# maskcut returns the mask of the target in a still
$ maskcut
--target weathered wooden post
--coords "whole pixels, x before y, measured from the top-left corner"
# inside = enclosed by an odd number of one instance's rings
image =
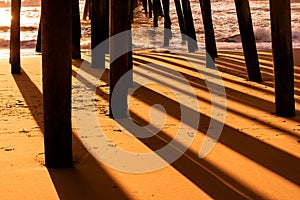
[[[169,41],[172,35],[171,30],[171,22],[169,12],[169,8],[170,4],[169,0],[163,0],[164,17],[164,46],[169,46]]]
[[[117,83],[120,79],[129,69],[128,64],[128,53],[126,53],[121,56],[116,56],[118,52],[122,48],[127,48],[128,52],[129,42],[129,35],[124,34],[121,41],[119,41],[114,37],[111,37],[116,34],[120,33],[129,29],[130,19],[128,9],[129,11],[129,1],[110,0],[110,49],[109,47],[110,55],[110,59],[117,57],[112,63],[111,61],[110,70],[110,117],[117,119],[127,117],[128,106],[127,103],[127,99],[129,83],[130,80],[127,80],[121,83],[118,92],[114,93],[118,103],[114,105],[114,110],[116,110],[116,113],[112,114],[112,94],[114,90]],[[123,44],[120,47],[120,42]]]
[[[179,24],[180,29],[182,36],[182,41],[186,41],[187,37],[186,39],[186,30],[183,14],[180,1],[178,0],[174,0],[176,10]]]
[[[148,7],[147,0],[142,0],[143,7],[145,12],[146,17],[148,13]]]
[[[79,0],[72,0],[72,58],[75,59],[80,59],[81,57],[80,43],[81,33],[80,17],[79,8]]]
[[[188,37],[188,48],[189,52],[194,52],[199,49],[198,48],[196,36],[193,19],[192,14],[192,13],[189,0],[182,0],[182,4],[184,17],[186,30],[186,33]]]
[[[36,47],[35,51],[39,53],[41,53],[42,52],[41,47],[41,21],[40,19],[39,25],[37,38]]]
[[[130,13],[130,17],[131,21],[130,21],[126,24],[128,25],[127,30],[130,30],[130,34],[127,36],[129,37],[128,40],[128,62],[127,71],[129,71],[133,69],[133,62],[132,45],[132,39],[131,24],[133,21],[134,16],[133,14],[135,13],[131,12]],[[130,76],[131,76],[128,81],[129,81],[128,83],[128,87],[132,87],[133,85],[133,71],[131,71]],[[138,0],[130,0],[133,4],[133,9],[136,5],[137,7],[137,3],[136,1]]]
[[[161,2],[161,0],[157,0],[157,4],[158,16],[164,17],[164,14]]]
[[[271,27],[272,37],[272,46],[274,67],[275,85],[275,94],[276,114],[280,116],[284,116],[291,117],[295,116],[295,110],[294,87],[294,70],[293,55],[292,44],[291,21],[290,0],[270,0]]]
[[[248,74],[249,81],[260,82],[262,81],[260,70],[256,46],[255,39],[252,22],[250,10],[249,1],[247,0],[235,0],[236,9],[238,20],[239,27],[241,36],[244,55]]]
[[[44,113],[44,131],[45,153],[45,161],[47,167],[72,167],[72,141],[71,118],[71,90],[72,43],[72,0],[66,0],[62,1],[58,0],[42,0],[42,16],[41,20],[42,42],[43,93]]]
[[[106,40],[108,38],[109,34],[109,0],[90,0],[92,1],[91,24],[91,43],[92,49],[93,49],[102,42]],[[92,67],[97,68],[105,68],[105,53],[108,53],[108,46],[106,46],[104,50],[101,52],[92,52]]]
[[[10,55],[11,73],[14,74],[19,74],[20,72],[20,18],[21,4],[21,0],[11,0],[11,17],[12,15],[11,21],[11,25],[10,44]]]
[[[158,0],[153,0],[153,17],[154,15],[153,20],[153,25],[154,27],[158,27]]]
[[[148,0],[149,16],[149,18],[152,18],[152,8],[153,10],[152,4],[152,0]]]
[[[200,0],[200,4],[203,21],[204,25],[205,35],[205,45],[207,53],[211,56],[212,59],[218,57],[216,44],[214,30],[212,19],[211,10],[211,5],[210,0]]]
[[[134,10],[135,6],[134,8],[135,4],[134,6],[135,2],[136,4],[135,0],[129,0],[130,6],[130,18],[132,23],[134,20]]]

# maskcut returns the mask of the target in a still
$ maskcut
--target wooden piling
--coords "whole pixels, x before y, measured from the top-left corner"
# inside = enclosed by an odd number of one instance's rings
[[[81,33],[80,15],[79,10],[79,0],[72,0],[72,58],[75,59],[80,59],[81,57],[80,43]]]
[[[46,166],[51,168],[62,167],[72,167],[72,141],[71,118],[71,102],[72,52],[72,0],[67,0],[63,1],[57,0],[42,0],[42,16],[41,20],[42,42],[43,93],[44,115],[44,132],[45,154],[45,160]]]
[[[147,0],[142,0],[142,4],[145,12],[146,17],[148,13],[148,7]]]
[[[169,46],[169,41],[172,36],[171,29],[171,22],[169,13],[170,1],[168,0],[163,0],[164,17],[164,46]]]
[[[11,21],[11,25],[10,44],[10,55],[11,73],[14,74],[20,74],[20,18],[21,4],[21,0],[11,0],[11,17],[12,15]]]
[[[91,24],[91,42],[92,50],[102,42],[108,38],[109,34],[109,0],[91,0],[92,2]],[[92,67],[97,68],[105,68],[105,53],[108,53],[108,44],[101,53],[97,51],[97,55],[96,52],[92,52]]]
[[[195,52],[198,48],[196,36],[193,19],[192,14],[192,13],[189,0],[182,0],[182,4],[184,17],[186,30],[186,33],[188,37],[188,48],[189,52]]]
[[[127,26],[127,30],[130,30],[130,34],[128,36],[128,62],[127,71],[130,71],[131,69],[130,77],[128,81],[129,81],[128,83],[128,87],[132,87],[133,85],[133,70],[132,72],[133,66],[133,61],[132,44],[132,37],[131,26],[133,22],[134,14],[133,16],[134,12],[130,13],[130,19],[133,19],[127,23],[128,27]],[[133,4],[133,8],[135,8],[136,7],[138,3],[137,4],[137,0],[132,0]]]
[[[257,82],[261,82],[262,80],[260,71],[258,58],[255,40],[251,16],[249,2],[248,0],[235,0],[236,10],[237,14],[240,33],[242,41],[243,50],[246,64],[248,75],[249,80],[252,81]]]
[[[158,0],[153,0],[153,17],[154,15],[153,20],[153,27],[158,27]]]
[[[130,16],[131,22],[134,22],[134,5],[135,7],[134,3],[135,5],[135,0],[129,0],[130,6],[129,5],[130,9]]]
[[[211,56],[212,59],[218,57],[216,44],[214,30],[212,19],[211,8],[211,4],[210,0],[200,0],[200,4],[203,21],[204,25],[205,35],[205,45],[207,53]]]
[[[180,0],[174,0],[176,10],[179,24],[180,29],[182,37],[182,41],[186,41],[187,37],[186,39],[186,30],[183,14],[181,6]]]
[[[164,14],[161,2],[161,0],[157,0],[157,6],[158,16],[163,17],[164,17]]]
[[[119,91],[115,93],[118,103],[113,105],[117,113],[112,114],[112,94],[114,90],[117,83],[120,79],[129,69],[128,64],[128,53],[126,53],[120,56],[110,64],[110,102],[109,106],[110,110],[110,117],[117,119],[127,117],[128,106],[127,102],[127,98],[129,83],[125,81],[119,86],[121,87]],[[114,58],[119,50],[120,44],[113,36],[124,31],[128,30],[130,22],[129,14],[128,9],[129,11],[129,1],[110,0],[110,5],[110,49],[109,47],[110,55],[110,59]],[[123,46],[129,48],[129,37],[125,36],[122,39]]]
[[[42,52],[41,47],[41,21],[40,19],[39,25],[37,38],[36,47],[35,51],[39,53],[41,53]]]
[[[291,19],[290,0],[270,0],[271,27],[272,37],[272,46],[274,67],[275,85],[275,94],[276,114],[280,116],[284,116],[291,117],[295,116],[295,110],[294,87],[294,70],[293,55],[292,42],[291,23]]]
[[[148,12],[149,14],[149,18],[152,18],[152,12],[153,8],[152,5],[152,1],[150,0],[148,0],[148,4],[149,12]]]

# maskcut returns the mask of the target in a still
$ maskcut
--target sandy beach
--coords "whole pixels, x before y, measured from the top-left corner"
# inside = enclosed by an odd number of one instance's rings
[[[275,116],[272,56],[271,51],[259,51],[259,57],[263,83],[248,82],[245,64],[242,51],[220,51],[215,63],[221,73],[226,91],[227,102],[227,110],[224,127],[219,141],[211,153],[203,159],[198,158],[198,152],[208,129],[211,113],[211,103],[209,94],[203,78],[184,61],[176,55],[165,52],[134,52],[134,68],[150,68],[152,63],[180,72],[192,87],[200,107],[201,119],[193,143],[179,159],[170,165],[155,172],[136,174],[121,172],[110,168],[94,159],[82,144],[74,122],[73,127],[73,153],[74,167],[69,169],[47,169],[44,165],[43,134],[43,113],[41,56],[22,57],[22,73],[18,75],[11,75],[8,59],[0,60],[0,179],[0,199],[164,199],[297,199],[300,195],[300,92],[300,49],[294,50],[296,117],[288,118]],[[147,152],[161,148],[171,141],[180,126],[180,109],[176,97],[169,89],[158,84],[151,84],[136,91],[129,100],[129,112],[137,124],[145,125],[149,123],[148,111],[152,104],[161,103],[168,114],[164,125],[155,137],[140,139],[127,136],[108,116],[108,76],[104,76],[95,96],[97,117],[103,129],[114,145],[129,151],[140,152]],[[75,78],[82,61],[73,61],[73,78]]]

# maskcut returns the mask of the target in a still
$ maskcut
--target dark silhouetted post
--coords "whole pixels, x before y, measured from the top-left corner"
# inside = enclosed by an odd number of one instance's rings
[[[39,23],[39,27],[38,32],[36,46],[36,52],[41,53],[42,52],[41,47],[41,20]]]
[[[79,6],[79,0],[72,0],[72,58],[75,59],[80,59],[81,57],[80,45],[81,31],[80,19]]]
[[[128,55],[128,64],[127,68],[128,68],[127,70],[129,71],[132,70],[133,66],[133,62],[132,49],[132,33],[131,31],[129,35],[128,38],[129,36],[128,45],[128,50],[129,48]],[[133,22],[134,15],[133,14],[135,13],[131,12],[130,13],[130,19],[133,19],[127,23],[128,27],[127,26],[127,30],[131,30],[131,22]],[[129,81],[128,86],[131,87],[133,86],[133,72],[131,71],[130,76],[131,76],[128,81]],[[137,0],[131,0],[131,3],[133,3],[133,7],[131,8],[135,8],[136,5],[137,7]]]
[[[135,7],[134,3],[135,5],[135,0],[129,0],[130,6],[130,18],[132,23],[134,20],[134,5]]]
[[[169,46],[169,41],[172,35],[171,30],[171,22],[169,12],[169,8],[170,4],[169,0],[163,0],[164,17],[164,46]]]
[[[148,0],[149,14],[149,18],[152,18],[152,8],[153,10],[152,5],[152,0]]]
[[[11,24],[10,44],[10,55],[11,73],[14,74],[19,74],[20,72],[20,18],[21,4],[21,0],[11,0],[11,17],[12,15]]]
[[[188,48],[189,52],[194,52],[199,49],[198,48],[196,36],[193,19],[192,14],[192,13],[189,0],[182,0],[182,4],[184,17],[185,22],[186,32],[187,36],[189,36],[188,41]]]
[[[154,27],[158,27],[158,0],[153,0],[153,17],[154,15],[153,21],[153,25]]]
[[[115,93],[118,103],[114,104],[114,108],[117,112],[112,115],[112,94],[115,87],[117,83],[120,79],[129,69],[128,64],[128,53],[126,53],[121,56],[116,56],[118,51],[122,48],[126,47],[128,51],[129,43],[129,35],[124,35],[119,42],[115,37],[111,37],[116,34],[120,33],[129,29],[130,25],[130,19],[128,9],[129,11],[129,1],[110,0],[110,4],[110,49],[110,59],[117,57],[112,63],[111,59],[110,72],[110,117],[116,118],[122,118],[127,117],[128,106],[127,103],[127,98],[129,82],[127,82],[131,80],[126,80],[120,84],[119,91]]]
[[[157,7],[158,12],[158,16],[164,17],[163,9],[161,3],[161,1],[159,0],[157,0],[157,4],[158,8]]]
[[[275,86],[275,90],[276,114],[280,116],[286,116],[291,117],[295,116],[295,110],[294,87],[294,68],[293,57],[292,42],[291,25],[291,21],[290,0],[270,0],[271,22],[272,41],[273,59],[274,64]]]
[[[145,12],[146,17],[148,12],[148,7],[147,0],[142,0],[143,7]]]
[[[72,167],[72,141],[71,118],[71,88],[72,47],[72,0],[66,0],[62,1],[58,0],[42,0],[42,16],[41,20],[42,40],[42,57],[43,79],[43,92],[44,114],[44,131],[45,153],[45,161],[47,167]]]
[[[186,31],[184,19],[182,10],[180,1],[178,0],[174,0],[176,10],[178,18],[179,25],[182,36],[182,40],[185,41],[186,39]]]
[[[217,55],[217,50],[214,32],[214,29],[212,20],[211,9],[211,5],[210,0],[200,0],[201,11],[204,25],[205,35],[205,44],[207,53],[214,59],[215,58],[219,55]]]
[[[91,0],[92,2],[91,23],[91,43],[92,49],[93,49],[102,42],[106,40],[108,38],[109,34],[109,0]],[[105,53],[108,53],[108,46],[106,46],[104,50],[100,53],[99,51],[97,55],[96,56],[95,52],[92,52],[92,67],[97,68],[105,68]],[[128,8],[127,11],[128,13]]]
[[[235,0],[236,9],[238,20],[241,37],[245,60],[248,74],[249,81],[260,82],[262,81],[260,70],[256,46],[255,39],[252,22],[249,3],[248,0]]]

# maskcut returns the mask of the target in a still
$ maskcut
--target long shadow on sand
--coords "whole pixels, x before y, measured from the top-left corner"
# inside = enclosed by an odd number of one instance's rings
[[[74,133],[73,136],[73,152],[74,168],[58,169],[48,169],[49,173],[60,199],[67,199],[65,200],[74,199],[113,199],[129,199],[125,192],[120,189],[118,185],[106,172],[88,152]],[[14,75],[15,81],[25,100],[32,114],[32,115],[43,132],[43,117],[39,116],[43,114],[43,105],[42,103],[43,99],[42,94],[23,69],[21,75]]]
[[[300,166],[300,162],[298,158],[288,153],[274,147],[264,142],[247,135],[241,131],[227,125],[225,125],[219,142],[259,164],[271,170],[277,174],[293,182],[298,185],[300,185],[300,176],[296,174]],[[189,149],[184,155],[171,165],[193,182],[200,188],[207,192],[212,198],[222,198],[225,196],[229,198],[241,198],[246,197],[256,199],[261,199],[263,198],[231,176],[223,172],[211,163],[205,160],[199,159],[197,155],[191,151]],[[179,106],[177,102],[148,88],[142,88],[141,95],[136,95],[135,98],[137,98],[142,102],[147,104],[150,106],[157,103],[161,104],[165,102],[164,106],[168,114],[177,119],[180,120],[180,111],[178,111]],[[145,139],[140,139],[145,145],[154,150],[165,145],[172,140],[164,131],[160,131],[156,136]],[[198,130],[205,134],[211,117],[201,114],[201,122]],[[139,125],[144,125],[150,123],[139,116],[131,112],[131,116]],[[104,91],[98,90],[97,94],[108,101],[108,96]],[[195,82],[193,86],[196,87],[205,87],[198,82],[193,79]],[[134,59],[134,62],[139,62],[144,64],[143,68],[147,63],[146,61]],[[260,99],[249,95],[244,97],[255,100]],[[73,63],[78,67],[80,66],[81,62]],[[243,117],[248,117],[244,113],[238,113]],[[190,109],[190,112],[199,112],[188,108],[185,109]],[[182,121],[185,123],[189,125],[189,121]],[[73,76],[75,76],[77,72],[73,71]],[[152,101],[146,96],[151,96]],[[278,163],[285,163],[285,167],[284,165]],[[186,73],[185,77],[189,77]],[[217,192],[215,188],[218,188]]]

